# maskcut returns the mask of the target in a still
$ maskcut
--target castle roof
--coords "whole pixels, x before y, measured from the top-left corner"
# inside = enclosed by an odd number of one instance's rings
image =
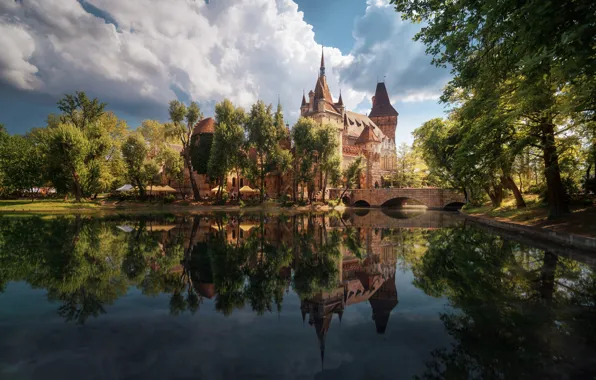
[[[318,77],[314,92],[314,104],[316,105],[320,99],[324,99],[328,103],[331,105],[333,104],[333,100],[327,83],[325,75],[322,75]]]
[[[399,114],[391,104],[385,84],[386,83],[381,82],[376,84],[377,85],[371,111],[369,115],[371,117],[394,116],[398,116]]]
[[[205,118],[201,120],[196,124],[195,125],[193,131],[193,135],[200,134],[213,134],[215,129],[215,120],[211,117],[207,118]]]
[[[369,142],[380,142],[380,140],[376,135],[373,130],[373,127],[367,125],[362,132],[358,138],[355,143],[357,145],[361,144],[365,144]]]

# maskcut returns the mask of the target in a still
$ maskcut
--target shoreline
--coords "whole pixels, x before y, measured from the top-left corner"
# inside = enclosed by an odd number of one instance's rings
[[[596,252],[596,239],[591,237],[584,236],[567,232],[562,232],[543,227],[525,225],[509,221],[503,221],[488,217],[472,215],[465,213],[460,210],[459,214],[467,220],[473,223],[494,228],[511,233],[523,240],[531,239],[534,241],[545,241],[553,243],[564,248],[573,248],[592,253]]]

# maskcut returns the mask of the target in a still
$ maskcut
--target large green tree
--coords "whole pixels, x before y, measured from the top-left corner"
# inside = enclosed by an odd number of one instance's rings
[[[184,161],[189,173],[189,177],[193,193],[194,200],[199,202],[200,196],[199,187],[194,176],[194,169],[191,154],[192,133],[195,125],[203,116],[197,103],[192,101],[188,107],[183,103],[177,100],[172,100],[169,104],[169,117],[171,121],[166,127],[166,136],[175,137],[182,146]]]
[[[260,193],[261,202],[263,201],[265,192],[265,177],[275,170],[275,156],[277,145],[279,142],[279,134],[274,122],[271,105],[266,105],[263,101],[259,101],[252,106],[244,125],[245,127],[248,147],[253,149],[256,154],[256,159],[254,163],[256,177]]]
[[[588,0],[570,2],[533,0],[521,3],[511,0],[501,2],[483,3],[466,0],[455,3],[424,0],[392,0],[404,18],[428,23],[415,38],[427,44],[427,51],[434,56],[434,63],[440,66],[450,66],[454,76],[444,95],[443,100],[450,100],[455,92],[462,91],[484,99],[498,98],[513,106],[507,116],[512,121],[523,120],[525,133],[542,151],[544,163],[550,217],[560,216],[568,211],[559,163],[560,152],[557,145],[557,136],[566,129],[560,119],[563,114],[594,113],[594,75],[596,68],[593,37],[595,4]],[[494,107],[494,102],[485,102],[484,108]]]
[[[245,139],[243,125],[245,118],[245,114],[243,109],[239,107],[235,107],[230,100],[226,99],[215,106],[215,113],[216,125],[210,155],[208,166],[208,172],[210,177],[219,179],[220,190],[218,196],[224,186],[224,182],[228,175],[232,170],[236,171],[238,189],[239,191],[239,176],[244,162],[242,158]]]
[[[36,145],[34,140],[25,136],[15,135],[10,136],[6,135],[5,137],[0,136],[0,167],[2,172],[0,175],[0,185],[5,192],[29,192],[31,196],[35,195],[33,189],[43,185],[43,174],[42,157],[40,149]]]
[[[126,139],[122,146],[122,153],[127,171],[127,177],[129,180],[137,189],[142,200],[146,198],[146,188],[150,181],[152,172],[151,167],[152,166],[148,161],[148,152],[149,150],[145,141],[140,135],[134,134],[130,134]]]

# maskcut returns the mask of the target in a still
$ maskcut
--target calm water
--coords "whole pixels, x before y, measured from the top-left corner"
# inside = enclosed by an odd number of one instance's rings
[[[378,210],[356,214],[304,214],[292,216],[246,215],[182,215],[46,218],[0,217],[0,379],[409,379],[414,377],[434,379],[591,379],[596,375],[596,281],[594,257],[524,244],[463,222],[457,215],[437,212],[415,213],[382,212]]]

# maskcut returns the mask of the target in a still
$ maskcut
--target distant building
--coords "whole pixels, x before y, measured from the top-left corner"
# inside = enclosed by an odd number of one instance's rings
[[[342,168],[347,167],[358,155],[363,155],[366,160],[366,166],[359,184],[361,188],[383,187],[393,173],[396,163],[396,153],[395,136],[399,114],[391,104],[385,83],[377,83],[376,92],[372,99],[372,109],[368,116],[346,110],[340,93],[338,101],[334,102],[326,80],[324,55],[322,52],[319,75],[316,82],[314,91],[310,90],[308,102],[303,93],[301,108],[301,116],[309,118],[321,123],[337,126],[340,155],[342,162]]]
[[[396,150],[395,137],[399,114],[390,102],[385,83],[377,83],[375,94],[372,98],[372,108],[369,116],[346,110],[341,94],[335,103],[328,86],[325,71],[324,53],[322,53],[319,73],[314,89],[309,92],[308,101],[303,93],[300,109],[300,115],[314,120],[322,124],[330,124],[336,127],[342,170],[360,155],[364,157],[365,168],[357,185],[361,189],[387,186],[396,168]],[[265,185],[267,196],[275,198],[282,194],[292,194],[292,177],[274,173],[267,176]],[[193,132],[193,142],[198,145],[203,138],[212,139],[216,126],[216,121],[210,117],[201,120],[195,126]],[[238,176],[231,171],[224,184],[228,192],[234,192],[246,185],[255,188],[255,185],[242,175]],[[215,183],[206,176],[195,172],[193,174],[200,189],[201,196],[208,195]],[[192,194],[187,170],[185,183],[179,187],[188,195]],[[317,198],[321,197],[321,179],[318,175],[315,184],[315,193]],[[284,149],[291,149],[291,141],[282,142]],[[254,152],[248,152],[249,158],[256,159]]]

